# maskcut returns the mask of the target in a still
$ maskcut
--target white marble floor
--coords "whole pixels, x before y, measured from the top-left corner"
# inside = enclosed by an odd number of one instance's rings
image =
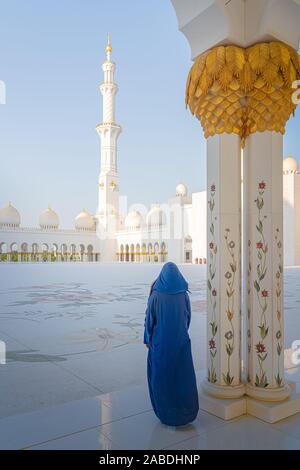
[[[38,411],[10,416],[0,420],[0,449],[98,450],[139,449],[149,450],[156,449],[176,449],[181,450],[214,449],[291,449],[300,450],[300,414],[270,425],[251,417],[246,416],[227,422],[200,410],[196,421],[190,425],[182,428],[166,427],[159,422],[151,409],[146,386],[141,385],[85,399],[73,401],[59,405],[43,408]]]
[[[150,284],[161,269],[161,265],[108,265],[92,263],[82,264],[0,264],[0,340],[5,341],[7,348],[7,364],[0,367],[1,398],[0,403],[0,417],[36,410],[42,407],[94,396],[98,394],[146,383],[146,349],[142,343],[144,316]],[[197,369],[203,368],[205,363],[205,349],[203,339],[206,335],[205,318],[205,268],[200,266],[183,266],[182,270],[190,282],[192,293],[193,316],[191,330],[195,365]]]
[[[43,449],[158,449],[162,448],[185,449],[277,448],[288,449],[300,449],[300,414],[271,426],[247,416],[227,422],[201,411],[195,423],[182,429],[169,428],[160,424],[152,412],[146,385],[146,351],[142,343],[144,312],[150,284],[160,269],[160,265],[102,265],[92,264],[43,265],[0,265],[0,339],[7,344],[7,364],[0,366],[1,397],[0,404],[0,449],[36,448]],[[182,271],[190,283],[193,314],[191,329],[194,362],[197,372],[205,366],[205,268],[200,266],[182,266]],[[300,338],[300,269],[287,269],[285,278],[286,346],[291,347],[292,342]],[[300,367],[293,367],[286,371],[287,378],[300,384]]]

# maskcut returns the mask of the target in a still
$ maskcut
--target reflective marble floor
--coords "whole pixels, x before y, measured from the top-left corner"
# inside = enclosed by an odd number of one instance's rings
[[[190,425],[182,428],[172,428],[160,424],[151,409],[146,386],[140,385],[84,399],[67,402],[63,404],[44,408],[33,412],[15,415],[0,419],[0,449],[94,450],[159,449],[191,450],[204,449],[280,449],[285,450],[300,449],[300,414],[270,425],[249,416],[245,416],[227,422],[200,410],[196,421]]]
[[[87,449],[147,449],[170,448],[182,449],[229,448],[300,448],[300,415],[270,426],[249,416],[226,423],[220,419],[201,411],[196,422],[182,429],[175,429],[162,426],[151,411],[146,385],[146,351],[142,343],[144,313],[150,284],[160,269],[161,265],[127,265],[75,264],[26,265],[0,265],[0,340],[5,341],[7,348],[7,364],[0,366],[1,399],[0,404],[0,448]],[[198,372],[205,367],[205,266],[185,266],[180,267],[190,284],[193,315],[190,334],[192,339],[195,368]],[[289,349],[294,340],[300,339],[300,269],[287,269],[285,281],[286,345]],[[286,373],[288,378],[300,384],[300,369],[290,365]]]

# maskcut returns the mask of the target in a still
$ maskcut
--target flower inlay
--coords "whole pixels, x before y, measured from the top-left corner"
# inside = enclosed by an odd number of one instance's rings
[[[210,217],[210,221],[209,228],[210,238],[208,246],[209,248],[208,278],[207,282],[208,292],[208,301],[211,307],[211,316],[209,325],[210,335],[208,342],[208,347],[210,358],[210,365],[208,368],[208,381],[212,383],[217,383],[217,376],[215,362],[217,351],[216,337],[218,330],[216,318],[217,296],[218,294],[215,283],[216,269],[216,259],[218,251],[215,234],[215,201],[216,187],[213,183],[210,188],[210,198],[208,202],[208,205]]]
[[[277,270],[275,276],[275,284],[276,288],[275,292],[276,296],[276,311],[278,324],[278,328],[276,334],[276,349],[278,358],[277,365],[277,373],[275,379],[277,386],[280,387],[283,385],[283,379],[281,370],[280,365],[280,359],[284,349],[283,344],[282,311],[282,279],[283,271],[282,248],[282,242],[280,238],[280,231],[277,227],[275,234],[275,246],[277,251],[278,261],[278,265]]]
[[[225,237],[226,247],[230,258],[228,270],[225,274],[225,278],[227,283],[226,292],[226,297],[227,301],[226,308],[226,315],[229,327],[224,336],[226,341],[225,345],[227,358],[227,369],[226,373],[223,372],[222,376],[224,381],[226,385],[231,386],[234,380],[234,376],[231,373],[231,359],[234,352],[235,346],[235,334],[233,320],[235,312],[234,296],[236,287],[235,288],[236,273],[237,269],[237,265],[235,253],[236,243],[231,239],[230,234],[230,230],[228,227],[225,232]]]
[[[269,386],[267,372],[264,364],[268,354],[267,348],[265,344],[269,332],[269,328],[267,320],[266,313],[268,306],[268,299],[269,293],[265,286],[265,280],[267,273],[267,266],[268,244],[266,243],[264,223],[267,217],[263,212],[265,203],[264,200],[264,195],[266,188],[266,183],[262,180],[258,185],[258,193],[255,202],[258,214],[257,216],[256,229],[258,237],[256,244],[256,254],[257,258],[256,277],[254,281],[254,287],[256,291],[259,311],[259,324],[258,324],[260,340],[255,346],[258,363],[258,370],[255,377],[255,386],[265,388]]]

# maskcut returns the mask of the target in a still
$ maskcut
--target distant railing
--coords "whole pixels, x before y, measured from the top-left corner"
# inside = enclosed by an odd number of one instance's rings
[[[87,233],[91,232],[92,233],[96,232],[96,229],[83,230],[69,229],[55,229],[51,228],[47,229],[43,229],[38,227],[22,227],[6,226],[0,225],[0,231],[4,231],[25,232],[33,232],[44,233],[49,232],[53,233],[70,234],[78,234]]]

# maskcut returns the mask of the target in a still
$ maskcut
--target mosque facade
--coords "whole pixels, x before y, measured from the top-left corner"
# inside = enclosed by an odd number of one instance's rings
[[[94,215],[84,209],[76,216],[73,229],[61,229],[58,215],[50,206],[40,215],[38,227],[22,227],[20,213],[10,202],[0,209],[0,262],[108,262],[141,263],[173,261],[179,263],[206,264],[207,252],[207,236],[206,229],[207,197],[205,191],[188,194],[188,188],[182,183],[177,185],[173,195],[163,204],[153,204],[148,211],[135,206],[127,214],[123,214],[120,205],[119,178],[117,163],[117,142],[122,129],[115,119],[115,102],[118,89],[114,76],[116,65],[111,58],[112,49],[109,37],[106,49],[106,59],[102,65],[104,79],[99,88],[103,98],[103,112],[102,123],[95,126],[101,142],[101,163],[98,181],[98,207]],[[300,199],[300,176],[296,160],[289,156],[283,164],[285,231],[285,260],[287,265],[300,264],[300,243],[298,247],[300,227],[297,223],[300,206],[296,204]]]

